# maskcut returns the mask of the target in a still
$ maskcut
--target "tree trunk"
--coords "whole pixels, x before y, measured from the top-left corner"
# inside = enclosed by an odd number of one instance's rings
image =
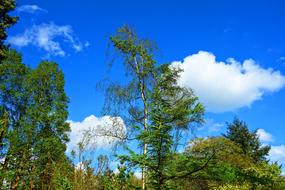
[[[145,93],[145,86],[141,73],[136,57],[134,57],[135,66],[137,75],[138,76],[139,86],[141,96],[142,102],[143,100],[144,114],[144,130],[147,130],[148,128],[148,112],[147,101]],[[145,172],[146,172],[144,167],[142,167],[142,189],[145,190],[146,188],[146,177]],[[147,145],[148,144],[144,143],[143,150],[143,154],[146,155],[147,153]]]
[[[21,176],[17,175],[15,180],[12,184],[11,190],[17,190],[19,184],[20,178],[20,177]]]

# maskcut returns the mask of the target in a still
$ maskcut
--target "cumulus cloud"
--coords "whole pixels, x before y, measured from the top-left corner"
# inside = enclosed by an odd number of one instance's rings
[[[278,91],[285,85],[285,78],[279,71],[275,71],[271,68],[267,69],[263,68],[250,58],[241,63],[232,58],[227,59],[226,62],[218,62],[213,54],[209,52],[201,51],[196,54],[191,55],[187,57],[182,61],[176,61],[172,63],[172,67],[179,67],[184,70],[181,74],[179,84],[183,86],[192,88],[201,101],[206,107],[207,111],[214,112],[221,112],[232,111],[241,107],[250,106],[253,102],[262,98],[265,93]]]
[[[275,161],[279,163],[280,164],[285,164],[285,145],[282,145],[278,146],[271,146],[271,149],[269,153],[269,157],[271,161],[275,162]]]
[[[109,117],[111,116],[95,117],[94,115],[90,115],[80,122],[72,121],[67,121],[70,123],[71,131],[69,135],[70,141],[67,146],[67,152],[70,152],[72,150],[77,150],[79,142],[83,142],[86,146],[86,149],[92,150],[96,148],[109,148],[119,141],[123,139],[126,133],[126,129],[125,125],[123,121],[120,117]]]
[[[41,8],[37,5],[23,5],[19,7],[16,9],[16,11],[21,12],[33,13],[40,12],[47,12],[47,11]]]
[[[270,142],[274,141],[273,136],[269,133],[267,132],[263,129],[259,129],[257,130],[257,134],[259,137],[260,141],[265,142]]]
[[[74,51],[79,52],[85,47],[89,46],[88,42],[83,43],[78,40],[73,31],[71,26],[67,25],[60,26],[53,23],[47,24],[33,25],[31,28],[27,29],[22,33],[12,37],[8,38],[8,43],[18,47],[24,47],[30,45],[32,45],[44,50],[48,53],[48,56],[65,56],[66,52],[61,48],[60,40],[65,43],[69,45]]]

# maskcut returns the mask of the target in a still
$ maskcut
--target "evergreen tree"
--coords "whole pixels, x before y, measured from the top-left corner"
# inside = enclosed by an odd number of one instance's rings
[[[194,95],[192,91],[178,86],[177,82],[179,75],[180,69],[170,68],[167,64],[161,66],[158,73],[157,82],[151,97],[150,108],[150,124],[148,130],[141,133],[138,137],[141,141],[148,145],[148,151],[143,160],[143,164],[147,169],[149,182],[149,187],[156,189],[167,189],[171,188],[171,179],[178,174],[172,171],[172,166],[175,159],[176,152],[174,148],[174,133],[175,129],[180,128],[187,130],[191,124],[203,122],[202,115],[203,117],[204,110],[203,106],[198,102],[198,98]]]
[[[232,123],[228,123],[228,130],[226,134],[224,135],[225,137],[239,145],[242,149],[244,154],[248,155],[254,159],[257,162],[266,160],[266,156],[268,155],[270,148],[270,146],[261,146],[261,144],[259,138],[257,134],[257,131],[251,132],[250,132],[246,123],[242,121],[237,118],[235,118]]]
[[[4,45],[4,41],[7,37],[7,35],[6,30],[10,27],[17,22],[18,17],[10,16],[9,13],[15,9],[15,1],[13,0],[0,0],[0,60],[2,60],[3,59],[5,55],[7,50],[7,46]]]

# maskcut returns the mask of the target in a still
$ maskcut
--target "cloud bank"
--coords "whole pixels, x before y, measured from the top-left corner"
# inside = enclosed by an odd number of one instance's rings
[[[180,67],[183,71],[180,76],[179,84],[182,86],[192,88],[197,96],[199,97],[201,102],[205,105],[207,111],[212,112],[221,112],[232,111],[242,107],[250,106],[254,102],[261,99],[265,93],[271,93],[279,90],[285,85],[285,78],[279,71],[275,71],[270,68],[268,69],[264,69],[253,60],[249,58],[241,63],[232,58],[227,59],[226,62],[218,62],[212,53],[204,51],[200,51],[196,54],[194,54],[187,57],[182,61],[176,61],[171,64],[174,67]]]
[[[111,116],[95,117],[94,115],[90,115],[80,122],[72,121],[67,121],[70,123],[71,131],[69,134],[70,140],[67,146],[67,152],[78,149],[78,143],[83,141],[86,145],[86,149],[93,150],[97,148],[108,148],[112,147],[116,143],[125,137],[126,132],[126,128],[123,120],[119,117],[109,117]]]
[[[23,33],[8,38],[8,43],[15,46],[20,47],[24,47],[30,45],[32,45],[44,50],[48,53],[48,56],[66,56],[66,52],[62,48],[60,42],[64,43],[70,46],[74,51],[79,52],[83,50],[83,48],[89,46],[89,42],[85,42],[84,44],[78,40],[79,39],[75,36],[71,26],[67,25],[60,26],[53,23],[45,24],[46,23],[38,25],[34,25],[30,28],[26,29]]]

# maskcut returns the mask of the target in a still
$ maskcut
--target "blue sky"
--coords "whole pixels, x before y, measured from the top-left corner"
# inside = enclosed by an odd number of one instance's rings
[[[181,80],[181,85],[195,89],[208,110],[205,116],[206,120],[205,126],[196,131],[198,136],[218,135],[225,130],[225,122],[231,121],[235,115],[247,122],[251,130],[259,128],[264,143],[272,145],[271,158],[285,164],[285,122],[284,111],[285,103],[284,99],[285,95],[284,81],[285,71],[285,2],[281,0],[254,0],[250,1],[240,0],[233,1],[223,0],[197,0],[193,1],[179,0],[143,0],[123,0],[119,1],[103,0],[62,1],[24,0],[17,1],[18,9],[13,13],[20,16],[19,22],[9,30],[9,37],[7,41],[11,43],[13,47],[23,53],[24,62],[34,68],[43,58],[56,61],[65,74],[66,84],[66,92],[70,98],[69,119],[77,127],[85,126],[90,120],[98,123],[101,118],[101,110],[104,99],[102,93],[96,91],[96,83],[106,76],[107,66],[108,39],[110,35],[114,34],[117,28],[125,24],[132,26],[140,36],[154,40],[159,48],[156,57],[158,63],[171,63],[175,61],[184,68],[184,74]],[[119,65],[111,73],[113,79],[120,81],[124,80],[123,67]],[[82,121],[87,118],[87,122]]]

